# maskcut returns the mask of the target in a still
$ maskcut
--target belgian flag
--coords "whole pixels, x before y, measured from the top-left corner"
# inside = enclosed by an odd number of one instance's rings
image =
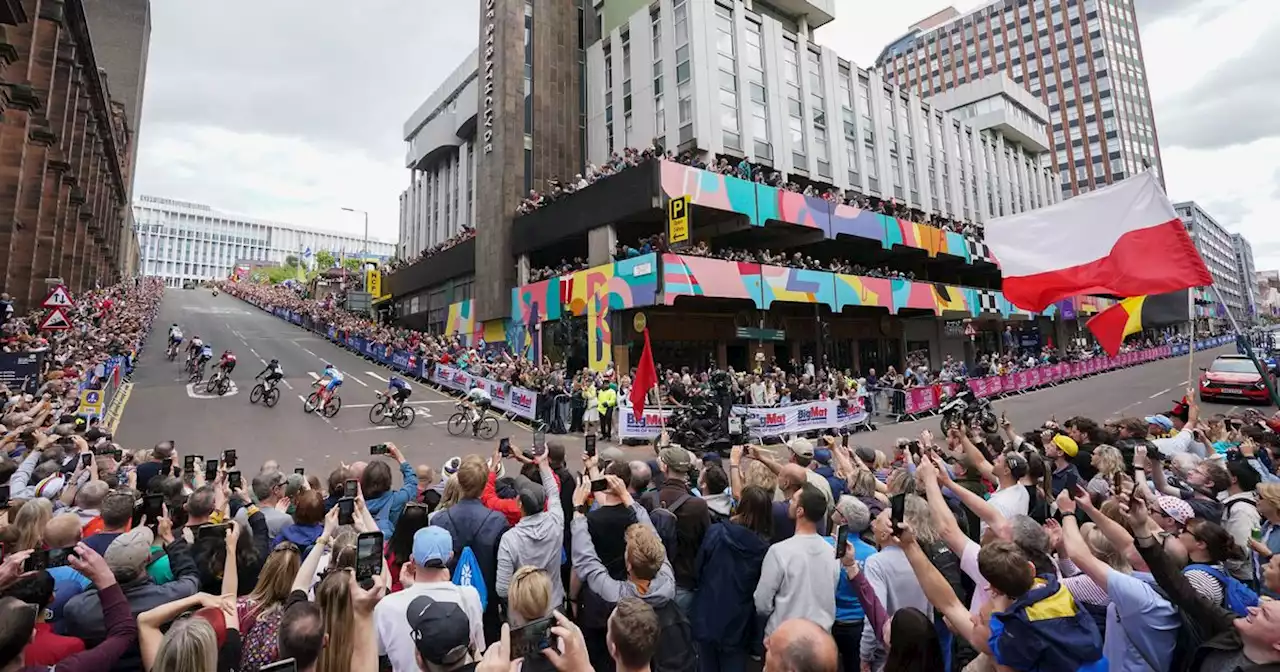
[[[1176,292],[1127,298],[1090,319],[1086,325],[1106,352],[1113,357],[1118,352],[1126,336],[1151,328],[1163,327],[1191,321],[1188,290],[1181,290]]]

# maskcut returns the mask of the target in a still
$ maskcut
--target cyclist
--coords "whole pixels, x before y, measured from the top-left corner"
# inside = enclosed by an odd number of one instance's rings
[[[393,413],[399,410],[410,396],[412,392],[411,388],[407,382],[398,376],[392,375],[388,385],[388,394],[391,401],[395,404],[394,408],[387,409]]]
[[[484,413],[490,407],[491,401],[491,397],[486,388],[477,381],[473,380],[472,387],[465,397],[462,402],[467,409],[473,428],[473,434],[478,430],[481,420],[485,417]]]
[[[324,368],[315,384],[324,390],[324,399],[320,410],[326,408],[335,391],[343,383],[343,376],[331,363],[325,363]]]
[[[202,344],[199,350],[198,358],[197,360],[198,370],[202,371],[206,363],[212,359],[213,353],[211,346],[207,344]]]
[[[183,334],[181,328],[175,323],[170,327],[169,334],[169,351],[176,354],[177,348],[181,345],[183,338]]]
[[[284,376],[278,360],[273,358],[266,366],[263,371],[255,376],[255,380],[265,377],[264,381],[267,388],[271,388],[281,380]]]
[[[200,336],[197,333],[188,344],[187,350],[188,356],[188,362],[199,353],[203,346],[203,342]]]
[[[216,367],[221,370],[225,377],[229,378],[235,367],[237,361],[233,352],[229,349],[226,349],[222,355]]]

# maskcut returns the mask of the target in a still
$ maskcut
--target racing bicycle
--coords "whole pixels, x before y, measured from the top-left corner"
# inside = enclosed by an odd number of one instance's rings
[[[305,413],[311,413],[320,410],[325,418],[332,418],[337,414],[341,406],[341,397],[337,394],[336,390],[331,394],[327,394],[321,388],[314,391],[305,399],[303,409]],[[326,397],[329,402],[325,403]]]
[[[190,371],[189,382],[195,384],[199,384],[204,379],[204,366],[196,360],[193,360],[187,369]]]
[[[206,393],[216,393],[220,396],[225,395],[230,389],[230,379],[223,369],[217,369],[213,375],[206,383]]]
[[[180,344],[173,343],[171,342],[168,349],[167,356],[169,361],[174,361],[179,351]]]
[[[451,415],[447,423],[447,429],[450,434],[456,436],[462,435],[470,425],[473,435],[486,440],[491,440],[496,436],[499,430],[499,423],[497,418],[488,414],[487,409],[481,412],[481,417],[473,423],[469,419],[469,408],[459,401],[456,405],[457,412]]]
[[[402,429],[408,428],[414,421],[417,413],[406,403],[401,403],[398,408],[388,412],[392,399],[380,391],[374,392],[379,400],[370,408],[369,417],[371,423],[378,426],[388,419]]]
[[[268,407],[273,407],[278,403],[280,396],[280,392],[275,381],[267,381],[259,382],[252,390],[249,398],[251,403],[256,403],[261,400]]]

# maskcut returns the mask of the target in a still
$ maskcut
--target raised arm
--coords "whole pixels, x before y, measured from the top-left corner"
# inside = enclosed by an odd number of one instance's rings
[[[729,474],[731,482],[731,492],[734,502],[741,501],[743,487],[744,487],[741,471],[741,466],[743,447],[739,445],[735,445],[731,449]]]
[[[1059,511],[1063,514],[1061,525],[1063,546],[1066,554],[1073,564],[1091,578],[1098,587],[1107,587],[1110,567],[1092,554],[1080,533],[1075,512],[1077,502],[1064,490],[1057,499]],[[1125,546],[1116,546],[1117,550]]]
[[[939,485],[939,477],[946,465],[936,463],[934,459],[924,459],[918,469],[919,481],[924,484],[925,493],[937,530],[949,548],[958,556],[962,555],[963,551],[969,540],[961,531],[954,516],[946,502]]]
[[[963,449],[966,455],[974,464],[983,478],[990,480],[994,480],[994,466],[987,460],[985,456],[969,438],[965,432],[958,428],[952,428],[949,433],[949,438],[956,440]]]
[[[137,618],[139,645],[144,669],[151,670],[163,639],[162,626],[189,610],[211,606],[217,606],[221,603],[217,597],[202,593],[198,593],[188,597],[162,604],[148,611],[139,614]]]
[[[927,557],[914,539],[908,524],[901,540],[901,546],[922,589],[931,605],[947,619],[955,632],[969,642],[981,653],[990,653],[986,640],[976,637],[972,620],[967,609],[961,602],[948,582]]]
[[[747,446],[750,457],[764,464],[770,471],[776,475],[782,470],[782,464],[777,461],[759,447],[754,445]]]
[[[1003,514],[994,506],[980,496],[966,489],[959,486],[951,480],[949,473],[945,468],[938,468],[939,478],[943,483],[960,501],[967,508],[980,518],[987,526],[1001,537],[1006,539],[1010,538],[1011,532],[1010,524]],[[958,555],[961,551],[955,551]]]
[[[296,575],[291,589],[306,592],[310,587],[320,560],[331,542],[333,534],[336,530],[339,507],[334,506],[326,515],[324,530],[304,559]]]

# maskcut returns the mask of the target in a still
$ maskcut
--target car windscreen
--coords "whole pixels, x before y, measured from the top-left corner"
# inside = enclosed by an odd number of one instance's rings
[[[1209,370],[1210,372],[1231,373],[1257,373],[1257,369],[1251,360],[1220,359],[1213,362]]]

